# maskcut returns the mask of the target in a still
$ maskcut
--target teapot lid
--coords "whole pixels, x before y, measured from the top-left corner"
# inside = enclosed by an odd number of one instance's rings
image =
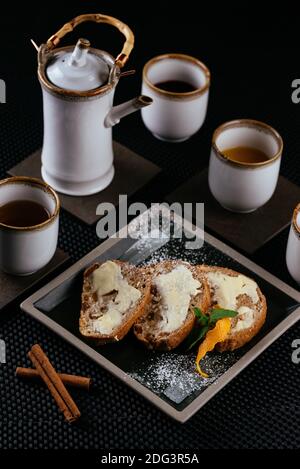
[[[86,91],[101,87],[107,83],[108,81],[110,70],[108,64],[100,57],[94,54],[89,50],[90,46],[90,42],[85,39],[79,39],[73,51],[60,54],[55,57],[49,64],[46,71],[48,78],[54,85],[64,89],[79,91]]]

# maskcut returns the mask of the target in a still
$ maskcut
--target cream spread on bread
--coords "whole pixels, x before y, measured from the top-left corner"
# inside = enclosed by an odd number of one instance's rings
[[[123,314],[127,312],[141,297],[141,292],[129,284],[122,274],[121,267],[120,265],[108,260],[91,273],[91,280],[93,291],[97,293],[98,302],[101,304],[103,295],[104,296],[111,293],[116,292],[116,296],[107,303],[104,313],[98,318],[93,321],[93,329],[97,332],[104,334],[111,334],[113,330],[121,324],[123,319]]]
[[[237,319],[237,321],[234,327],[232,327],[231,331],[233,332],[237,332],[251,327],[254,321],[255,317],[253,309],[250,308],[246,306],[241,306],[241,307],[237,309],[238,314]]]
[[[199,292],[201,285],[199,281],[195,280],[190,269],[183,265],[177,265],[171,272],[160,274],[153,281],[161,298],[161,314],[162,318],[159,324],[159,328],[163,332],[169,333],[181,327],[187,316],[190,302],[192,297],[196,296]]]
[[[237,321],[235,325],[232,329],[232,332],[237,332],[251,327],[255,319],[255,310],[247,306],[241,306],[237,309],[237,300],[240,295],[247,295],[255,306],[259,300],[257,289],[257,284],[251,279],[241,274],[235,276],[231,276],[222,272],[209,272],[206,274],[209,282],[214,290],[214,299],[221,308],[234,310],[238,312]]]

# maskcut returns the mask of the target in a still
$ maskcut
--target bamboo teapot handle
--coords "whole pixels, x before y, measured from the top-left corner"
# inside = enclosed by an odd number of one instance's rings
[[[46,44],[46,46],[49,51],[55,48],[63,37],[74,30],[81,23],[90,21],[98,23],[104,23],[109,24],[115,27],[124,35],[126,39],[121,52],[115,60],[116,65],[121,68],[125,65],[134,46],[134,35],[132,31],[126,24],[115,18],[110,16],[99,14],[84,14],[74,18],[69,22],[65,24],[62,28],[49,38]]]

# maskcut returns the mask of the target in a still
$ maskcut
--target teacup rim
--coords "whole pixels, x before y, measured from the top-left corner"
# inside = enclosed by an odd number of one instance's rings
[[[227,121],[220,125],[216,128],[213,134],[212,141],[212,146],[215,151],[216,155],[223,161],[234,166],[238,166],[246,168],[255,168],[259,167],[266,166],[272,163],[282,156],[283,148],[283,140],[279,132],[270,125],[262,121],[257,120],[248,118],[243,119],[238,119]],[[251,127],[262,128],[268,131],[274,137],[277,142],[278,146],[278,150],[273,157],[265,161],[261,162],[252,163],[240,162],[233,160],[229,159],[219,148],[216,142],[217,138],[224,130],[237,127],[247,127],[245,126]]]
[[[300,203],[298,203],[298,204],[295,208],[293,212],[292,225],[297,235],[300,236],[300,227],[298,223],[297,222],[297,217],[300,212]]]
[[[12,183],[17,183],[15,184],[23,183],[28,184],[34,186],[38,186],[46,191],[50,195],[51,195],[55,202],[55,209],[52,215],[48,219],[43,222],[36,225],[21,227],[10,225],[0,222],[0,229],[4,229],[12,231],[17,231],[19,232],[26,231],[26,232],[38,230],[43,228],[47,225],[51,223],[58,217],[60,209],[60,200],[55,190],[51,186],[40,179],[32,177],[24,176],[13,176],[0,180],[0,186]]]
[[[153,57],[146,62],[143,68],[143,79],[147,86],[151,88],[155,92],[166,97],[179,99],[192,98],[201,95],[209,89],[211,80],[211,75],[210,71],[206,65],[201,61],[197,58],[187,54],[177,53],[166,53]],[[191,62],[199,67],[204,72],[205,78],[205,84],[202,86],[192,91],[186,92],[173,92],[161,89],[151,82],[147,74],[149,69],[154,63],[159,62],[166,59],[179,59]]]

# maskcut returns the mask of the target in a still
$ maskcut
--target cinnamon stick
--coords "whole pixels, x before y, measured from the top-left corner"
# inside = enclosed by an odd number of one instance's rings
[[[71,423],[77,420],[81,415],[79,410],[69,393],[44,352],[38,344],[35,344],[31,349],[28,355],[40,376],[47,386],[51,394],[55,400],[59,408],[62,412],[66,420]]]
[[[80,376],[62,373],[58,373],[58,375],[64,384],[65,385],[74,387],[82,389],[89,391],[91,383],[91,378],[87,377]],[[40,379],[40,375],[36,369],[20,367],[17,367],[16,372],[16,376],[23,378],[34,379]]]

